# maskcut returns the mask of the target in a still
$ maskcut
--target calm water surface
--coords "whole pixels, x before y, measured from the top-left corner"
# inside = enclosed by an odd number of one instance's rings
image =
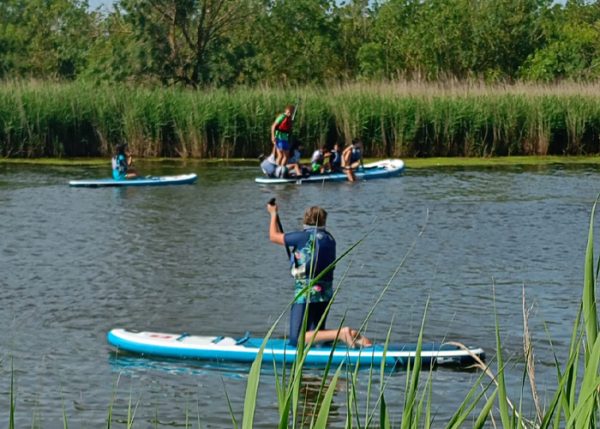
[[[16,378],[17,427],[63,428],[63,407],[71,427],[103,428],[114,396],[114,424],[125,421],[130,400],[137,405],[135,428],[185,426],[186,418],[210,428],[232,427],[225,390],[240,420],[248,367],[113,356],[104,336],[113,327],[213,335],[264,334],[290,301],[293,292],[283,248],[269,243],[266,200],[276,196],[285,230],[297,228],[305,206],[322,204],[329,212],[328,225],[342,251],[368,232],[367,238],[336,270],[342,288],[328,323],[334,327],[344,316],[350,325],[358,325],[406,255],[406,259],[368,326],[368,335],[383,341],[393,320],[392,342],[415,341],[428,298],[429,304],[425,334],[427,340],[455,340],[485,348],[489,356],[494,356],[494,293],[508,365],[510,393],[518,403],[522,373],[522,288],[533,308],[530,324],[536,346],[537,378],[544,401],[548,402],[556,379],[546,328],[559,357],[565,356],[581,293],[584,253],[591,207],[599,189],[600,175],[592,166],[485,169],[439,169],[407,171],[402,178],[349,184],[260,187],[253,182],[256,167],[217,167],[142,164],[145,174],[199,173],[199,181],[191,186],[127,189],[70,189],[66,184],[69,179],[99,177],[107,173],[101,168],[0,165],[0,324],[4,327],[0,342],[0,420],[8,421],[11,364]],[[438,422],[449,418],[479,373],[441,369],[433,372],[433,408]],[[257,428],[277,425],[277,406],[273,371],[263,373],[257,416]],[[405,372],[391,374],[386,399],[397,422],[402,405]],[[334,427],[344,427],[346,389],[340,384],[331,419]],[[307,382],[319,383],[318,372],[307,374]],[[531,403],[525,400],[524,413],[533,415]],[[284,334],[287,322],[282,322],[277,333]],[[367,395],[364,381],[360,395]]]

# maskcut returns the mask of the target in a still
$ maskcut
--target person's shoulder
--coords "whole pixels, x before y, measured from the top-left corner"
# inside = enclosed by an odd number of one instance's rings
[[[298,245],[302,243],[299,243],[306,240],[306,235],[305,231],[301,230],[295,230],[297,231],[286,232],[284,235],[284,240],[286,244],[291,245]]]
[[[297,238],[302,237],[306,235],[306,231],[302,230],[296,230],[294,231],[290,231],[285,233],[285,236],[288,237],[293,238]]]

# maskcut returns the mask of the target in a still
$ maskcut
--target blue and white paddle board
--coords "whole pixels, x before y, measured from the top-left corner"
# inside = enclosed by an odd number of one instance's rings
[[[209,360],[228,362],[253,362],[258,355],[263,339],[247,335],[238,339],[224,336],[201,336],[153,332],[141,332],[123,329],[112,329],[107,336],[108,342],[120,351],[144,355],[171,358]],[[378,365],[385,361],[386,366],[405,367],[414,361],[416,354],[416,343],[388,344],[387,352],[382,345],[358,348],[350,348],[344,344],[339,344],[335,347],[319,345],[314,345],[309,351],[305,361],[308,366],[325,366],[330,358],[333,365],[345,364],[365,366]],[[486,355],[481,348],[472,348],[464,349],[454,344],[436,343],[425,343],[422,345],[421,360],[423,365],[469,366],[475,362],[474,355],[484,361]],[[263,353],[263,360],[279,363],[292,363],[296,358],[296,348],[288,345],[285,339],[269,339]]]
[[[68,183],[72,187],[111,187],[134,186],[159,186],[172,185],[193,184],[197,179],[197,174],[192,173],[190,174],[186,174],[170,176],[142,176],[130,179],[118,180],[108,178],[104,179],[73,180]]]
[[[405,167],[403,161],[399,159],[389,159],[366,164],[361,168],[355,170],[355,175],[357,180],[368,180],[393,177],[400,175],[403,171]],[[305,177],[288,177],[282,178],[268,177],[264,176],[255,178],[255,182],[261,184],[282,184],[291,183],[295,184],[312,183],[332,182],[347,181],[348,179],[345,172],[335,172],[337,173],[315,174]]]

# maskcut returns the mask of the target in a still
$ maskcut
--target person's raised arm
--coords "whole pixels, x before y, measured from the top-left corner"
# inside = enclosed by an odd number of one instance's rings
[[[270,215],[269,238],[271,242],[281,245],[285,245],[284,238],[284,234],[281,228],[280,223],[278,218],[277,205],[275,204],[267,204],[267,209]]]
[[[275,145],[276,142],[275,135],[276,128],[278,124],[277,120],[276,119],[272,125],[271,130],[271,139],[273,144]]]

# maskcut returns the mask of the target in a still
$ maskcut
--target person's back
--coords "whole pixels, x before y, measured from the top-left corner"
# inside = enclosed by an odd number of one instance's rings
[[[342,171],[342,158],[339,145],[337,144],[336,143],[331,151],[330,158],[330,163],[331,171],[334,172]]]
[[[126,179],[127,171],[127,160],[125,154],[118,152],[112,159],[112,171],[113,179],[118,180],[122,180]]]
[[[132,167],[132,158],[130,154],[127,149],[127,144],[119,144],[116,148],[116,152],[115,156],[111,159],[112,167],[112,172],[114,180],[122,180],[134,178],[138,175]]]
[[[275,177],[277,166],[274,154],[271,154],[261,162],[260,167],[264,174],[268,177]]]
[[[285,234],[285,245],[293,249],[292,274],[295,279],[296,295],[336,260],[336,242],[332,235],[323,227],[319,227],[306,225],[302,231],[289,232]],[[310,302],[316,302],[330,301],[333,292],[332,288],[334,268],[332,266],[312,288],[310,292]],[[299,297],[298,302],[305,302],[305,297]]]
[[[313,173],[324,173],[325,169],[325,160],[326,156],[329,156],[329,152],[325,146],[323,146],[313,152],[311,159],[311,169]]]

